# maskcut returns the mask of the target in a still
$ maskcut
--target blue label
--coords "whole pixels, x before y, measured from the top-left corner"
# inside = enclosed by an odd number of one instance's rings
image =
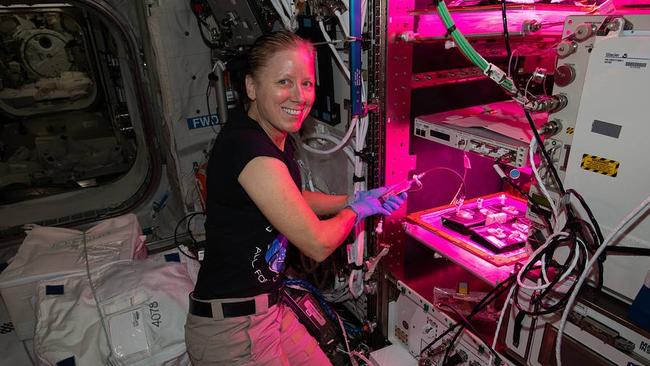
[[[208,115],[200,116],[189,118],[187,118],[188,129],[194,129],[207,127],[214,126],[219,124],[219,120],[218,115]]]

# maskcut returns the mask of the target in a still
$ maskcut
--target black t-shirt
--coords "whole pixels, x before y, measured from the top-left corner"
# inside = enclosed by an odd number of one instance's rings
[[[195,297],[201,299],[236,298],[253,296],[275,291],[281,284],[288,239],[274,228],[254,203],[237,180],[239,175],[248,162],[259,156],[273,157],[285,163],[297,187],[301,188],[301,180],[299,168],[293,157],[293,149],[288,138],[283,152],[277,148],[257,122],[242,114],[233,115],[217,137],[209,160],[207,176],[207,193],[206,246],[194,293]],[[257,184],[265,184],[262,180]]]

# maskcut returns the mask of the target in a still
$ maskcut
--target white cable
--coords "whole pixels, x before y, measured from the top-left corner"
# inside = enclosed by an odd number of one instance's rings
[[[314,139],[322,139],[327,140],[333,143],[338,144],[342,141],[333,136],[324,134],[311,134],[311,135],[303,137],[303,147],[308,151],[318,154],[322,154],[322,150],[317,149],[307,144],[306,145],[306,141]],[[344,146],[343,150],[351,164],[354,164],[354,154],[352,148],[349,146]]]
[[[547,253],[543,254],[540,260],[541,264],[541,271],[542,277],[546,284],[550,283],[550,281],[548,277],[546,265],[546,254]]]
[[[364,120],[366,117],[355,118],[355,128],[356,132],[354,144],[357,154],[355,155],[354,174],[355,176],[360,177],[364,176],[364,164],[359,154],[363,150],[365,142],[364,127]],[[356,236],[354,246],[356,250],[355,257],[355,264],[359,266],[363,265],[363,259],[365,252],[365,226],[363,222],[360,222],[355,229]],[[356,280],[354,281],[356,285],[351,291],[354,297],[357,297],[361,295],[363,291],[363,275],[362,270],[354,270],[353,273]],[[362,181],[354,183],[354,193],[366,190],[366,183]]]
[[[347,332],[346,331],[343,323],[340,317],[336,311],[333,312],[336,316],[343,335],[344,340],[347,352],[347,353],[350,357],[351,361],[353,365],[356,364],[356,360],[352,357],[347,336]]]
[[[341,139],[340,143],[333,147],[329,149],[325,150],[321,150],[310,147],[303,143],[303,147],[307,150],[314,153],[326,155],[337,151],[344,147],[350,138],[355,128],[356,124],[355,122],[356,118],[353,118],[347,132],[346,132],[345,136]]]
[[[497,325],[492,344],[492,349],[495,350],[498,337],[502,324],[506,310],[513,296],[516,286],[513,284],[507,296],[502,309]],[[493,365],[493,355],[490,351],[490,357],[488,365]]]
[[[339,146],[342,141],[333,136],[324,134],[311,134],[307,136],[303,136],[302,145],[304,149],[313,153],[320,154],[324,154],[328,152],[315,148],[307,144],[306,141],[314,139],[322,139],[327,140]],[[350,161],[351,164],[354,164],[354,154],[352,148],[349,146],[343,146],[343,150],[346,155]]]
[[[319,27],[322,33],[324,38],[328,44],[332,52],[332,53],[336,60],[338,65],[348,81],[350,80],[350,73],[349,69],[345,65],[345,64],[337,50],[331,42],[332,42],[331,38],[325,29],[323,21],[319,19]]]
[[[556,365],[561,366],[561,347],[564,330],[567,320],[581,287],[589,275],[594,265],[604,250],[626,229],[627,225],[634,222],[637,217],[650,207],[650,196],[648,196],[642,203],[626,216],[608,236],[603,242],[592,256],[583,272],[579,278],[577,283],[567,302],[564,309],[558,330],[555,347],[556,355]]]
[[[363,260],[365,252],[365,226],[363,222],[359,222],[355,228],[355,240],[353,244],[354,261],[357,266],[363,265]],[[363,281],[363,272],[360,268],[351,271],[350,277],[348,283],[351,294],[356,298],[362,295],[364,290]],[[365,142],[365,131],[367,131],[366,122],[368,117],[356,118],[355,128],[357,132],[355,136],[355,152],[362,152]],[[364,164],[359,155],[355,156],[354,173],[356,177],[364,176]],[[354,182],[354,193],[366,190],[365,182]]]
[[[465,183],[466,176],[468,169],[468,168],[465,162],[465,159],[469,159],[469,158],[464,150],[463,155],[463,162],[464,170],[463,175],[461,179],[461,183],[453,198],[450,203],[451,206],[451,204],[455,204],[457,199],[458,199],[458,196],[463,188]]]
[[[366,357],[361,353],[356,351],[352,351],[351,354],[352,355],[359,358],[360,359],[366,363],[366,365],[370,366],[374,364]]]
[[[545,289],[548,285],[548,280],[544,285],[534,286],[527,285],[523,282],[522,277],[526,269],[530,266],[533,259],[540,253],[546,249],[551,241],[555,238],[559,236],[567,237],[570,235],[565,232],[558,232],[554,233],[548,237],[545,243],[538,248],[532,253],[517,275],[517,284],[523,288],[531,290],[536,290]]]
[[[291,15],[291,4],[289,3],[285,0],[280,0],[280,4],[282,4],[282,9],[284,9],[284,14],[288,15],[287,16]]]
[[[339,22],[339,24],[341,28],[345,38],[347,38],[350,36],[349,27],[345,20],[342,16],[341,12],[339,10],[335,10],[334,13],[336,16]]]
[[[89,282],[89,286],[91,290],[91,293],[94,299],[96,307],[99,317],[102,328],[107,338],[107,342],[109,347],[109,353],[107,357],[108,365],[113,365],[113,361],[115,361],[113,355],[113,345],[111,341],[110,334],[106,325],[105,316],[100,306],[97,294],[92,281],[92,277],[90,271],[89,261],[87,249],[87,244],[86,233],[84,230],[82,233],[83,251],[85,259],[86,274]]]
[[[271,0],[271,3],[276,12],[280,17],[285,29],[290,29],[291,27],[291,23],[290,19],[288,19],[286,14],[284,12],[283,7],[279,2],[279,0]]]
[[[290,0],[289,1],[285,0],[280,0],[280,2],[284,11],[286,15],[286,16],[291,17],[291,16],[293,13],[293,8],[292,10],[293,5]]]
[[[226,69],[226,64],[220,60],[217,60],[214,64],[212,68],[212,72],[216,71],[216,68],[218,67],[222,70],[220,71],[225,71]]]
[[[353,129],[357,132],[353,141],[353,147],[356,154],[352,158],[354,175],[358,177],[364,176],[365,165],[359,154],[364,149],[366,136],[368,129],[369,121],[367,116],[360,117],[354,116],[347,132],[341,143],[333,148],[326,151],[319,151],[315,153],[327,154],[337,150],[349,140]],[[350,251],[350,255],[356,265],[362,266],[365,253],[365,225],[361,222],[356,225],[354,229],[355,233],[355,239]],[[349,82],[350,80],[350,72],[338,51],[332,43],[331,38],[325,29],[323,21],[319,20],[319,27],[341,71]],[[352,270],[347,282],[349,291],[355,298],[361,296],[364,290],[363,281],[363,270]],[[343,15],[339,10],[335,10],[334,13],[337,19],[342,32],[346,40],[350,35],[350,19],[347,23]],[[353,187],[353,194],[367,189],[365,182],[354,182]],[[367,1],[362,1],[361,6],[361,25],[363,30],[367,7]],[[367,95],[363,79],[361,82],[362,102],[366,103]],[[349,1],[345,5],[349,8]],[[315,152],[306,147],[305,148],[309,151]]]
[[[583,251],[585,260],[584,263],[586,269],[589,256],[589,252],[585,243],[581,239],[576,238],[576,242],[574,248],[576,252],[572,263],[562,274],[556,283],[561,285],[567,277],[571,275],[577,264],[579,257],[579,251],[581,247]],[[536,290],[548,288],[550,285],[550,281],[546,272],[545,259],[545,254],[541,260],[542,272],[541,270],[542,276],[545,282],[545,285],[538,285],[537,287],[525,286],[521,286],[529,289]]]
[[[290,23],[290,27],[289,30],[293,32],[294,32],[298,29],[298,25],[297,20],[298,10],[296,6],[294,1],[290,0],[287,0],[283,2],[289,18]]]
[[[356,128],[357,132],[355,136],[355,150],[360,153],[365,147],[365,142],[368,130],[369,123],[369,119],[367,115],[366,115],[358,119]],[[366,99],[366,93],[362,90],[362,96],[361,100],[365,105]],[[362,89],[364,84],[362,82]],[[362,163],[361,159],[358,160]]]
[[[362,274],[362,270],[352,270],[348,279],[348,287],[350,292],[355,299],[363,294],[363,285],[362,281],[363,277]],[[357,236],[357,244],[359,240]]]
[[[462,184],[464,184],[464,181],[463,176],[462,176],[456,171],[450,168],[446,167],[434,167],[425,172],[428,173],[426,174],[436,171],[441,171],[439,170],[447,171],[454,174],[456,176],[461,180]]]
[[[284,0],[276,0],[279,5],[280,9],[280,10],[275,9],[282,14],[279,15],[286,17],[288,20],[292,12],[291,11],[291,5],[289,4]]]
[[[507,307],[510,303],[514,294],[515,288],[516,290],[516,285],[513,285],[510,290],[507,296],[505,301],[498,321],[493,340],[492,345],[492,349],[496,349],[496,345]],[[528,263],[523,266],[517,277],[517,284],[523,288],[534,290],[539,290],[548,287],[548,285],[542,286],[529,286],[524,284],[520,277],[523,270],[527,267]],[[575,266],[577,262],[579,255],[575,255],[574,261],[572,265],[562,276],[557,283],[561,283],[571,272]],[[580,239],[578,241],[587,255],[587,249],[585,244]],[[493,358],[492,360],[493,355],[491,353],[488,365],[492,365]],[[528,258],[534,258],[536,255],[532,255]],[[548,240],[547,241],[543,246],[547,246]],[[569,235],[564,232],[558,234],[563,234]],[[548,279],[545,280],[548,282]],[[553,235],[557,236],[557,234]]]
[[[511,71],[510,73],[511,67],[511,63],[513,59],[513,58],[518,51],[520,49],[516,48],[512,51],[508,63],[508,67],[507,71],[508,77],[511,77]],[[515,66],[518,60],[519,56],[518,55],[515,62]]]
[[[559,228],[564,226],[559,224],[560,222],[560,212],[558,212],[557,206],[555,212],[557,212],[558,217],[555,218],[554,222],[554,226],[552,229],[553,233],[538,250],[536,250],[534,255],[532,255],[528,258],[533,258],[536,254],[542,251],[550,244],[551,240],[557,236],[559,232]],[[543,254],[541,258],[541,271],[542,277],[546,284],[549,284],[551,282],[548,277],[547,273],[546,264],[546,254]],[[565,278],[571,272],[577,263],[577,256],[574,260],[574,264],[572,265],[570,270],[565,271]],[[523,284],[523,283],[518,276],[518,284],[525,288],[534,289],[531,287],[529,287]],[[536,173],[537,169],[534,162],[531,157],[531,166]],[[562,212],[565,212],[565,205],[561,205]],[[569,235],[565,232],[561,232],[565,237]],[[519,273],[523,273],[523,269]],[[546,288],[545,284],[542,288]],[[560,205],[562,202],[560,200]],[[563,280],[564,278],[560,279]]]
[[[529,147],[529,158],[530,164],[536,179],[541,190],[545,197],[548,201],[551,207],[553,214],[554,223],[557,223],[558,218],[558,214],[556,205],[554,201],[551,197],[544,184],[539,174],[534,158],[535,157],[536,139],[532,137]],[[557,225],[555,225],[555,229],[559,229]],[[551,163],[550,161],[546,163]]]
[[[361,29],[363,33],[363,31],[365,26],[367,11],[368,6],[367,5],[367,0],[362,0],[361,9]]]
[[[365,224],[359,223],[355,228],[355,240],[353,245],[355,265],[359,266],[363,265],[365,252]],[[368,116],[359,118],[355,118],[356,122],[355,125],[356,131],[354,143],[355,151],[359,153],[364,150],[366,136],[368,129]],[[356,298],[363,294],[364,286],[364,279],[363,270],[352,270],[350,276],[348,283],[351,294]],[[355,155],[354,174],[359,177],[364,176],[365,165],[359,154]],[[365,182],[354,182],[354,193],[367,189]],[[361,87],[361,99],[365,104],[367,97],[365,86],[362,80]]]
[[[531,82],[534,77],[534,75],[531,75],[531,76],[528,80],[525,85],[524,91],[524,95],[530,95],[532,97],[536,98],[536,95],[533,94],[529,92],[528,91],[529,86]]]

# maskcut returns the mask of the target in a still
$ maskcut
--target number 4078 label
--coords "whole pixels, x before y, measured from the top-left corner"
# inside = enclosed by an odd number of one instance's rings
[[[160,310],[159,303],[155,301],[149,303],[149,309],[150,321],[152,325],[156,327],[160,327],[162,319],[162,316]]]

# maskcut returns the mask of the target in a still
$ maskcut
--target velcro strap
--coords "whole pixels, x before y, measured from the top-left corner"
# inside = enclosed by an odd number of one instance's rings
[[[455,24],[454,23],[451,27],[447,28],[446,32],[445,37],[449,37],[450,36],[452,32],[454,32],[457,28]]]

